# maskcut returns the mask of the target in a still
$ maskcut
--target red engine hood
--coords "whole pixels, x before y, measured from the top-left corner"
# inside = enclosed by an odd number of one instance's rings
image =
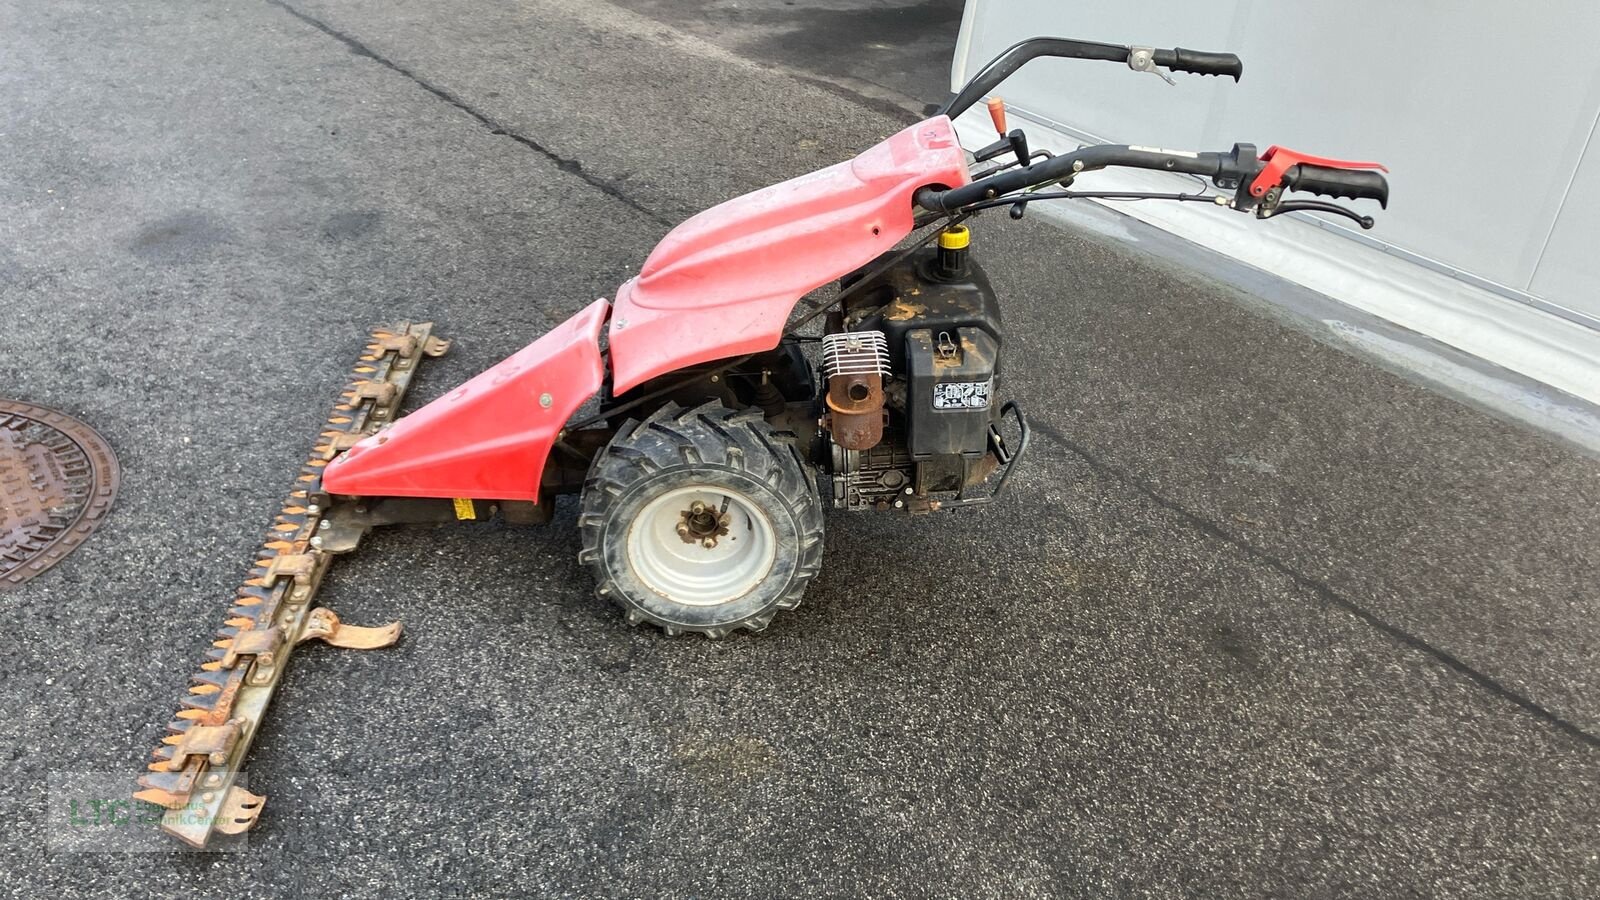
[[[681,223],[656,246],[637,276],[618,288],[609,333],[614,392],[620,393],[651,378],[688,365],[775,348],[794,304],[805,294],[869,262],[908,235],[913,225],[912,193],[926,185],[960,186],[969,182],[964,155],[948,117],[938,116],[910,127],[848,161],[724,202]]]

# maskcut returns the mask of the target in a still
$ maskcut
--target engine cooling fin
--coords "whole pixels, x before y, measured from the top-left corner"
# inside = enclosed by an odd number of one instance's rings
[[[432,335],[432,323],[407,324],[374,330],[311,453],[301,468],[220,628],[153,757],[134,797],[166,808],[160,827],[191,846],[203,848],[214,833],[238,834],[254,826],[266,799],[236,785],[240,769],[296,645],[315,638],[339,647],[369,649],[391,645],[401,636],[398,622],[377,629],[344,625],[330,610],[311,604],[335,553],[354,549],[353,538],[326,548],[318,531],[329,531],[328,498],[321,490],[322,469],[341,452],[394,420],[422,359],[441,356],[449,343]]]

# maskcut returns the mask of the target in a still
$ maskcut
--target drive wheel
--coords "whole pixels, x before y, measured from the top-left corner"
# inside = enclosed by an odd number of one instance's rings
[[[719,638],[738,628],[761,631],[778,610],[796,607],[807,584],[821,568],[823,516],[814,483],[793,445],[780,437],[755,410],[735,412],[714,401],[690,410],[669,403],[641,422],[627,424],[593,462],[584,488],[579,522],[582,544],[580,559],[594,571],[597,594],[622,606],[630,623],[653,622],[670,634],[695,631]]]

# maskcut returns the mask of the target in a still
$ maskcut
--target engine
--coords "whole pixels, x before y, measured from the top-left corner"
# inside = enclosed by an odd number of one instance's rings
[[[1009,457],[997,426],[999,413],[995,390],[1002,336],[1001,316],[992,288],[980,268],[968,258],[966,229],[958,227],[941,234],[937,246],[922,250],[858,287],[830,318],[822,343],[822,371],[826,381],[824,422],[836,508],[902,509],[919,512],[983,501],[963,494],[987,480]],[[849,287],[858,276],[847,276],[843,284]]]

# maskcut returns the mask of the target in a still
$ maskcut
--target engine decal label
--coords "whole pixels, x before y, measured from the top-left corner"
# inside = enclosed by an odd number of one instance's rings
[[[985,409],[989,407],[992,387],[992,380],[982,382],[953,382],[937,383],[933,385],[933,407],[937,410],[964,409]]]

